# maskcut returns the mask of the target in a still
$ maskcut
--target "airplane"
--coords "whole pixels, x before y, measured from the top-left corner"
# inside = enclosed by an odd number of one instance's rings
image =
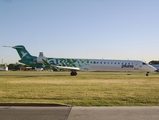
[[[71,71],[70,75],[72,76],[76,76],[77,75],[77,71],[129,71],[146,72],[146,76],[148,76],[149,72],[156,72],[157,69],[149,64],[139,60],[118,60],[100,59],[84,59],[66,58],[48,58],[44,56],[42,52],[41,51],[38,57],[37,57],[30,54],[23,45],[17,45],[12,47],[12,48],[16,49],[21,59],[19,62],[29,65],[33,67],[39,68],[43,68],[62,69],[66,69]]]

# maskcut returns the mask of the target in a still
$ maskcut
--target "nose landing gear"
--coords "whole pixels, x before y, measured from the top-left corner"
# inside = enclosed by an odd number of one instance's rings
[[[146,76],[149,76],[149,72],[148,73],[147,71]]]

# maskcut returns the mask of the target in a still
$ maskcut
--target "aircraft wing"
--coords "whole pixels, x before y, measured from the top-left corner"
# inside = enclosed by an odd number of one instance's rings
[[[45,65],[46,65],[51,67],[52,65],[48,62],[46,60],[42,59]]]
[[[56,68],[62,69],[73,70],[80,70],[80,68],[74,67],[62,66],[58,66],[50,64],[49,62],[43,59],[44,64],[51,67]]]
[[[74,67],[61,66],[54,66],[61,69],[74,70],[80,70],[80,68]]]

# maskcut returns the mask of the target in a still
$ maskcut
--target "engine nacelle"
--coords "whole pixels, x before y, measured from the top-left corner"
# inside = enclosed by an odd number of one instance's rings
[[[35,59],[32,61],[39,63],[45,63],[43,62],[48,60],[43,54],[43,52],[40,52],[39,55],[40,56]]]
[[[47,58],[43,56],[39,56],[41,57],[37,57],[37,63],[44,63],[44,61],[47,61]]]

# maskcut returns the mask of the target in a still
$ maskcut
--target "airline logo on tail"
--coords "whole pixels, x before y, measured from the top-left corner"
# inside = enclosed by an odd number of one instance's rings
[[[18,53],[22,60],[23,59],[25,58],[28,59],[26,58],[30,59],[32,57],[25,48],[25,47],[21,45],[19,45],[12,47],[12,48],[16,49]]]
[[[22,57],[21,59],[23,59],[23,57],[24,57],[28,54],[23,52],[24,51],[21,51]]]

